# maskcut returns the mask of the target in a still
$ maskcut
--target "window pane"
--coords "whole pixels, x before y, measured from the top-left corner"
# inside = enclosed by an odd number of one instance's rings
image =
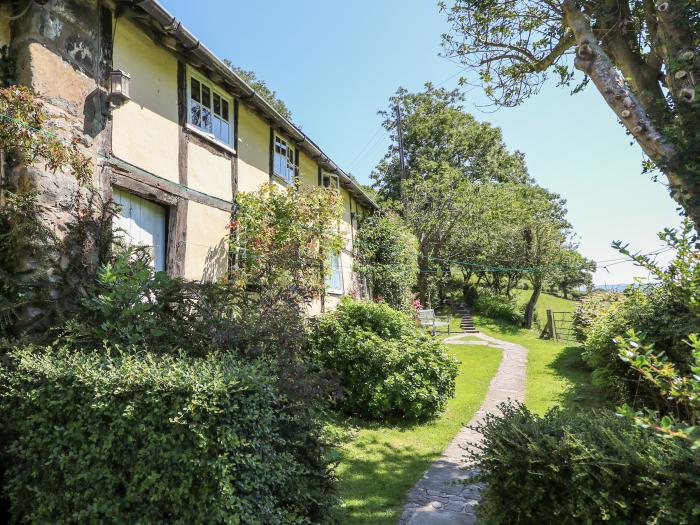
[[[220,130],[221,128],[219,140],[220,139],[223,143],[230,144],[230,127],[229,123],[224,120],[222,120],[220,124]]]
[[[202,104],[207,108],[211,108],[211,95],[209,87],[205,85],[202,85]]]
[[[213,119],[213,127],[212,131],[214,135],[214,137],[220,140],[221,127],[220,123],[222,122],[218,116],[214,115],[212,121]]]
[[[213,110],[215,115],[217,115],[221,116],[221,100],[219,95],[215,93],[214,92],[213,99]]]
[[[225,121],[230,121],[229,110],[229,104],[227,100],[222,99],[222,110],[221,115]]]
[[[211,113],[210,109],[206,108],[202,108],[202,113],[201,126],[205,131],[212,132],[212,122]]]
[[[201,105],[195,102],[192,102],[191,107],[191,123],[196,126],[201,127]]]
[[[200,84],[195,78],[191,78],[191,98],[197,102],[201,102],[200,91]]]

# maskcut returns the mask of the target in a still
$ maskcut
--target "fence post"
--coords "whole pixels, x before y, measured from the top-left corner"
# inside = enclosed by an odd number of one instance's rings
[[[551,309],[547,309],[547,326],[549,329],[549,333],[550,339],[554,339],[553,340],[557,338],[555,322],[553,312]]]

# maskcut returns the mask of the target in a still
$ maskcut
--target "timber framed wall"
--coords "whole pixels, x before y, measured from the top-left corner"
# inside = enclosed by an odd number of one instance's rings
[[[115,187],[167,208],[167,272],[194,280],[212,280],[224,274],[228,266],[228,252],[225,241],[231,213],[231,202],[238,191],[253,191],[270,180],[286,185],[273,174],[274,137],[279,135],[294,148],[297,169],[296,185],[319,186],[322,172],[334,173],[340,180],[344,208],[342,233],[348,243],[341,254],[345,293],[353,286],[352,254],[357,218],[377,205],[301,131],[272,108],[190,34],[155,1],[132,2],[109,0],[50,0],[44,4],[34,3],[22,17],[5,24],[0,17],[0,41],[9,40],[17,57],[19,82],[39,92],[53,118],[79,135],[95,160],[96,183],[107,200]],[[190,83],[193,75],[230,97],[232,115],[230,144],[222,144],[190,123]],[[39,188],[50,219],[59,231],[66,218],[64,205],[77,190],[74,179],[66,174],[49,174],[34,166],[24,170]],[[109,103],[109,73],[116,68],[131,73],[130,99],[119,105]],[[11,9],[0,6],[0,13],[13,14]]]

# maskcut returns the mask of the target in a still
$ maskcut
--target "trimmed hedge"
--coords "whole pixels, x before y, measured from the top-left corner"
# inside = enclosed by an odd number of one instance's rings
[[[484,442],[475,456],[481,480],[487,484],[479,509],[480,524],[489,525],[540,525],[544,523],[555,523],[559,525],[614,524],[687,525],[700,523],[700,451],[690,449],[690,443],[680,439],[666,439],[608,411],[588,411],[575,414],[554,410],[542,417],[535,416],[522,406],[502,405],[503,416],[489,416],[479,429],[484,434]]]
[[[339,408],[348,414],[374,420],[393,419],[413,420],[430,418],[441,412],[450,398],[454,396],[455,380],[458,369],[456,360],[447,354],[444,345],[419,329],[414,320],[404,313],[394,310],[385,304],[345,299],[336,310],[321,317],[312,337],[312,342],[322,366],[334,372],[345,394],[338,401]]]
[[[10,501],[12,520],[24,523],[156,523],[281,524],[322,523],[331,520],[332,486],[320,424],[279,392],[268,367],[214,354],[202,359],[144,353],[132,355],[108,349],[106,354],[77,352],[66,349],[26,348],[7,353],[0,368],[0,414],[4,422],[3,432],[5,473],[4,490]]]

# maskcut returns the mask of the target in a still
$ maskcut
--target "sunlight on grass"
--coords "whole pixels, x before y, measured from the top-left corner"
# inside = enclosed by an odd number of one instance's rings
[[[456,397],[449,402],[446,412],[437,420],[425,424],[388,426],[353,421],[357,426],[351,429],[351,440],[343,447],[342,458],[338,471],[340,479],[340,494],[343,500],[343,525],[395,525],[400,515],[404,498],[432,461],[438,457],[463,424],[469,421],[480,405],[501,359],[501,350],[481,346],[461,345],[448,345],[449,351],[461,361],[456,387]]]
[[[476,328],[486,334],[504,340],[520,344],[528,349],[528,360],[525,404],[534,412],[542,414],[555,405],[570,408],[594,407],[602,405],[602,399],[591,382],[590,371],[580,358],[581,349],[569,343],[540,339],[538,330],[528,330],[475,315]]]

